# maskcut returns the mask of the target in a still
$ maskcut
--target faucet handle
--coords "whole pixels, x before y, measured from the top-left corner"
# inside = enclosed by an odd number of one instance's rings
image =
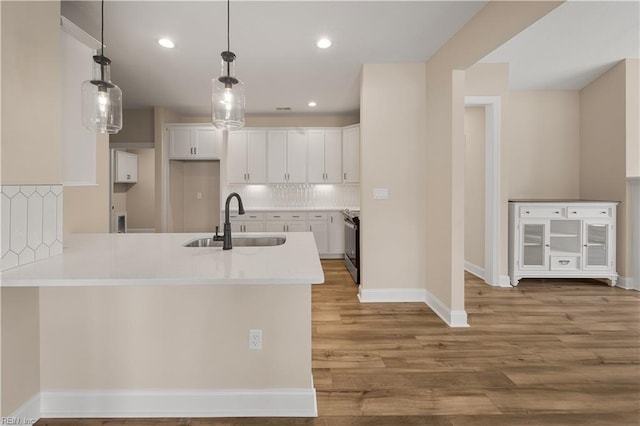
[[[217,224],[215,227],[215,236],[218,237],[219,230],[219,226]]]

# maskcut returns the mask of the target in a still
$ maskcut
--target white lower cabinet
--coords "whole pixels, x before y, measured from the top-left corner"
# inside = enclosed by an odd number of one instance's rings
[[[236,212],[229,214],[232,232],[264,232],[265,230],[264,213],[260,212],[248,212],[244,215],[240,215]],[[222,216],[224,219],[224,211]]]
[[[326,253],[334,257],[341,257],[344,255],[345,247],[345,231],[344,218],[342,212],[335,211],[333,212],[329,212],[328,217],[328,251]]]
[[[616,246],[615,232],[616,222],[616,202],[521,202],[510,201],[509,206],[509,273],[511,284],[516,286],[521,278],[542,278],[546,277],[563,278],[607,278],[614,286],[617,281],[615,250]]]

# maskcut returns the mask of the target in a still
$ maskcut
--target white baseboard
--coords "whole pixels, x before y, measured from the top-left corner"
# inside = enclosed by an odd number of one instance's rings
[[[8,424],[29,425],[34,423],[41,418],[41,394],[37,393],[24,403],[21,406],[8,416],[9,420],[7,421],[16,421],[13,423],[0,423],[3,424]]]
[[[500,275],[500,278],[499,287],[510,288],[512,287],[510,279],[508,275]]]
[[[361,303],[397,302],[425,302],[425,289],[409,288],[387,289],[364,289],[360,286],[358,297]]]
[[[484,268],[481,267],[470,262],[465,260],[464,265],[465,270],[470,273],[478,277],[479,278],[484,280],[484,272],[485,274]]]
[[[114,418],[131,417],[136,418],[175,417],[317,417],[316,393],[314,388],[291,389],[236,389],[214,390],[142,390],[138,391],[124,390],[94,391],[43,391],[40,395],[41,417],[46,418]]]
[[[446,323],[451,327],[469,327],[467,320],[467,314],[465,310],[457,311],[453,311],[429,291],[425,290],[426,294],[425,303]]]
[[[616,286],[624,289],[640,291],[640,282],[637,281],[632,278],[634,277],[625,277],[619,276],[618,281]]]

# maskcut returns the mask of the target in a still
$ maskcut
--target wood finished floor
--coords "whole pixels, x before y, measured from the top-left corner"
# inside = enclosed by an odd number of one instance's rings
[[[313,419],[280,418],[232,419],[43,419],[36,423],[40,426],[67,426],[287,425],[425,425],[448,426],[485,425],[495,426],[534,425],[640,425],[640,293],[610,287],[597,281],[563,280],[523,280],[516,289],[493,289],[470,274],[466,274],[466,307],[471,328],[450,329],[423,303],[359,304],[357,290],[341,261],[323,261],[326,284],[313,287],[313,372],[320,417]]]

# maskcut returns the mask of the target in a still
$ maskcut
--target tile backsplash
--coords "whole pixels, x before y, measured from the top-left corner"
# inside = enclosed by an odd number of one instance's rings
[[[41,260],[62,253],[63,245],[63,185],[2,185],[0,189],[1,254],[0,263],[0,271]]]
[[[333,207],[341,208],[350,207],[358,207],[360,203],[360,184],[315,185],[311,184],[270,184],[268,185],[228,185],[222,188],[222,200],[226,199],[226,194],[233,192],[239,193],[242,198],[245,208],[254,209],[268,207],[282,207],[287,208],[298,207],[302,208]]]

